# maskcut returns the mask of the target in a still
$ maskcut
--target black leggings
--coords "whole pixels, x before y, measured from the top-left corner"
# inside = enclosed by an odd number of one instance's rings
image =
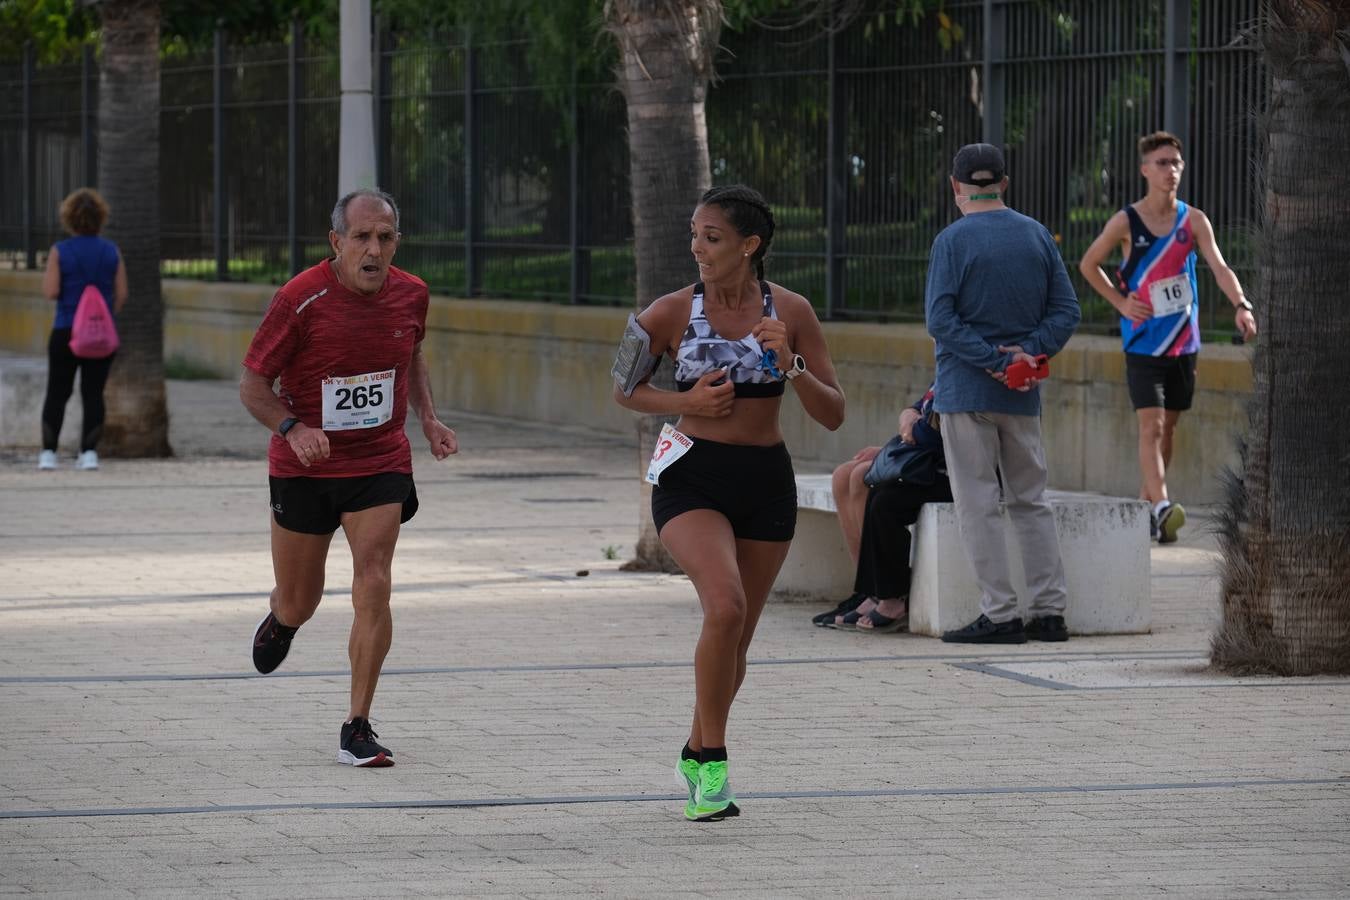
[[[929,502],[952,502],[952,495],[948,478],[940,474],[933,486],[925,487],[893,482],[879,485],[868,490],[854,588],[855,593],[879,599],[905,598],[909,594],[911,578],[910,559],[911,537],[908,527],[916,522],[922,506]]]
[[[81,372],[80,386],[83,409],[81,452],[95,449],[102,432],[105,416],[103,393],[115,355],[100,359],[82,359],[74,355],[69,348],[71,328],[59,328],[52,331],[48,347],[49,367],[47,387],[42,416],[42,449],[56,451],[66,405],[72,393],[77,370]]]

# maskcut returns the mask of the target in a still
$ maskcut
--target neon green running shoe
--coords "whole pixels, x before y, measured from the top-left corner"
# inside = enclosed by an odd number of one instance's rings
[[[687,789],[688,795],[685,811],[685,817],[692,820],[696,818],[695,810],[700,764],[697,759],[686,759],[682,757],[677,764],[677,773],[682,779]]]
[[[696,796],[691,809],[686,807],[686,817],[691,820],[700,822],[719,821],[725,818],[740,815],[728,780],[728,765],[726,761],[705,762],[699,766]]]

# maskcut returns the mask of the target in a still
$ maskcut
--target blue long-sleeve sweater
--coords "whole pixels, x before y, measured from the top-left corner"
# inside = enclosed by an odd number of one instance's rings
[[[999,352],[996,347],[1018,345],[1028,354],[1053,356],[1062,349],[1080,320],[1079,304],[1052,236],[1040,223],[1008,208],[966,215],[943,230],[933,242],[927,279],[925,308],[928,331],[936,341],[936,407],[939,413],[992,412],[1020,415],[1040,415],[1039,388],[1024,392],[1009,389],[992,378],[986,370],[1003,371],[1012,355]]]

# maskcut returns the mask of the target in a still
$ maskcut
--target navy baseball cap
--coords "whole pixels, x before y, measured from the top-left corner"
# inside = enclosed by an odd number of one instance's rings
[[[985,143],[977,143],[964,146],[956,153],[953,162],[952,174],[958,182],[982,187],[998,183],[1006,176],[1006,165],[1002,151],[996,146]],[[977,173],[988,172],[989,176],[977,177]]]

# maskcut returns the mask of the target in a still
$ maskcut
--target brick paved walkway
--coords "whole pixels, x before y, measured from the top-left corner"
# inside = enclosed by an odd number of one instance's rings
[[[240,411],[230,383],[172,383],[174,461],[107,461],[100,472],[35,472],[28,453],[0,455],[0,713],[0,894],[117,897],[515,896],[968,897],[1343,897],[1350,893],[1350,683],[1343,679],[1229,679],[1205,671],[1207,632],[1217,604],[1213,541],[1191,527],[1181,544],[1153,550],[1154,634],[991,649],[945,645],[928,638],[840,633],[809,627],[815,607],[775,604],[764,615],[729,737],[743,817],[703,827],[683,822],[673,767],[692,699],[691,651],[700,616],[686,579],[619,572],[636,532],[637,465],[629,441],[450,414],[464,446],[461,457],[438,465],[418,448],[419,517],[404,530],[395,567],[395,640],[375,704],[376,729],[397,754],[396,768],[358,772],[332,761],[347,694],[348,564],[342,539],[334,541],[326,601],[275,676],[253,674],[246,647],[271,585],[262,433]]]

